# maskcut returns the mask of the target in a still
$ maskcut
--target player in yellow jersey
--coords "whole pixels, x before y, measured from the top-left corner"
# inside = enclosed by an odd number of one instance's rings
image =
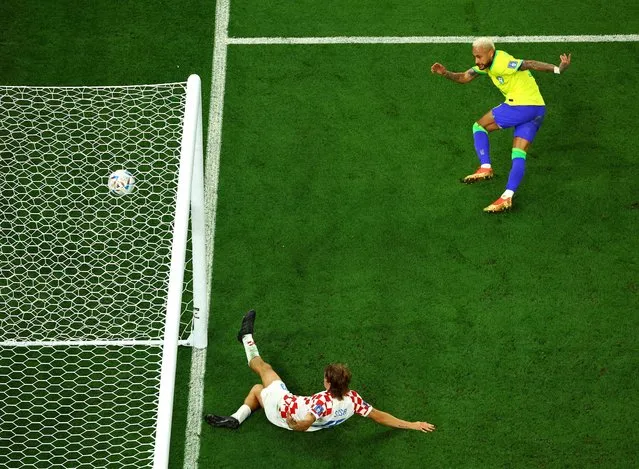
[[[465,84],[482,75],[488,75],[505,97],[505,102],[491,110],[473,125],[473,133],[476,153],[480,161],[480,167],[476,172],[461,179],[467,184],[492,178],[493,174],[490,157],[488,133],[497,130],[514,127],[514,137],[512,151],[512,164],[505,192],[493,203],[485,208],[485,212],[500,212],[512,208],[512,198],[524,175],[526,156],[528,149],[544,119],[545,111],[545,104],[531,70],[560,74],[570,66],[571,54],[561,54],[559,66],[532,60],[517,59],[504,51],[495,49],[494,43],[488,38],[479,38],[473,42],[472,50],[476,65],[465,72],[456,73],[448,71],[441,63],[434,63],[431,68],[432,73],[443,76],[454,82]]]

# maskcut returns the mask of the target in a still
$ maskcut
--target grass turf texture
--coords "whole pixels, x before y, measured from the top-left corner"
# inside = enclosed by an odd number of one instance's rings
[[[639,31],[639,19],[636,2],[632,0],[590,1],[586,4],[573,0],[558,2],[547,0],[536,1],[533,9],[528,1],[518,0],[497,3],[489,0],[450,0],[445,4],[415,0],[396,1],[364,0],[326,0],[319,2],[315,0],[272,0],[260,2],[249,0],[231,0],[230,35],[251,37],[268,36],[346,36],[369,35],[375,36],[448,35],[480,36],[485,35],[634,34]]]
[[[511,213],[491,217],[480,210],[502,192],[510,165],[511,130],[491,135],[496,179],[468,187],[457,180],[476,168],[471,132],[472,122],[502,99],[487,79],[463,87],[430,75],[428,68],[435,60],[464,71],[472,59],[467,46],[324,46],[230,47],[215,259],[214,296],[206,409],[232,413],[255,380],[234,337],[243,311],[257,308],[256,339],[264,358],[272,362],[294,392],[307,394],[321,390],[322,366],[333,360],[346,361],[354,371],[353,385],[372,405],[410,419],[425,419],[440,426],[434,435],[390,431],[356,418],[341,427],[307,437],[272,428],[260,412],[235,433],[204,429],[202,465],[229,467],[257,460],[266,467],[285,460],[289,467],[352,467],[431,464],[436,467],[631,467],[636,460],[635,396],[637,302],[636,171],[628,148],[626,74],[608,74],[614,63],[636,63],[636,45],[607,45],[600,72],[579,61],[563,76],[536,74],[549,108],[546,121],[529,155],[528,171]],[[553,62],[566,46],[520,44],[505,48],[513,54]],[[593,57],[601,46],[572,44],[573,57]],[[596,127],[574,123],[585,116],[600,116]]]
[[[528,157],[528,171],[510,214],[489,217],[480,211],[503,191],[509,164],[510,132],[490,135],[497,178],[484,184],[466,187],[456,181],[476,168],[471,139],[471,123],[502,99],[488,80],[478,80],[464,87],[430,76],[429,67],[435,59],[458,71],[472,65],[469,46],[392,46],[230,47],[215,260],[214,284],[205,410],[232,413],[255,380],[234,337],[244,310],[258,308],[256,340],[264,357],[273,363],[292,390],[307,394],[321,389],[321,370],[328,361],[346,361],[354,370],[353,387],[374,405],[406,418],[427,419],[440,427],[433,435],[388,430],[356,417],[336,429],[302,436],[273,428],[259,412],[236,433],[203,428],[200,467],[274,466],[303,467],[423,466],[442,467],[635,467],[637,463],[637,282],[637,174],[633,150],[637,145],[630,97],[636,87],[637,43],[609,45],[547,44],[503,45],[513,55],[555,62],[562,51],[573,51],[574,66],[563,77],[535,74],[549,106],[546,121]],[[95,2],[81,9],[72,1],[43,2],[4,0],[1,8],[0,79],[1,84],[68,85],[180,81],[193,71],[202,75],[207,110],[214,2]],[[435,8],[420,2],[272,2],[256,4],[238,0],[231,2],[231,36],[339,35],[552,34],[638,33],[636,7],[630,1],[546,3],[534,11],[519,1],[495,7],[487,3],[454,3]],[[177,392],[170,467],[181,467],[186,391]],[[180,350],[177,384],[187,381],[190,351]]]

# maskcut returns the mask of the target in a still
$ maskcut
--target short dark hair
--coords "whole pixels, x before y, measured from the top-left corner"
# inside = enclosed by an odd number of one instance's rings
[[[349,390],[349,386],[352,375],[347,365],[340,363],[332,363],[325,367],[324,374],[325,378],[330,386],[328,392],[334,397],[341,400]]]

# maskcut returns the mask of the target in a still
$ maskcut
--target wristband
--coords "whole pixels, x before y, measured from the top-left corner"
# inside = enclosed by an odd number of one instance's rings
[[[554,73],[556,74],[560,74],[560,68],[558,66],[554,66]]]

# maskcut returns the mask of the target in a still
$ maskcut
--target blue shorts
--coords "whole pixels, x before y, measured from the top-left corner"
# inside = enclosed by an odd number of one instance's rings
[[[545,112],[545,106],[541,105],[517,106],[512,106],[504,102],[491,110],[495,121],[501,129],[514,127],[514,137],[520,137],[531,143],[544,120]]]

